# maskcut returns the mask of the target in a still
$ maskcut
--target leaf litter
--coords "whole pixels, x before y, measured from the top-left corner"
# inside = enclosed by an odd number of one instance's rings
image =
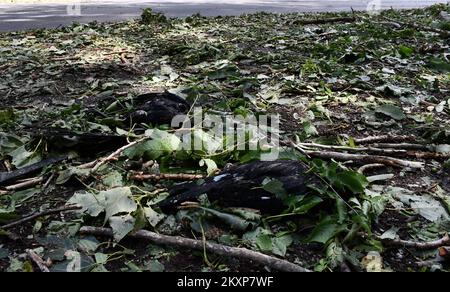
[[[0,186],[0,223],[4,226],[21,218],[65,205],[77,204],[81,210],[46,215],[8,229],[0,229],[0,269],[7,271],[39,270],[37,264],[27,256],[26,250],[39,245],[42,249],[35,251],[52,271],[162,271],[166,270],[219,271],[263,271],[264,267],[246,259],[228,259],[200,252],[186,255],[175,248],[150,244],[127,237],[135,231],[144,229],[163,234],[199,238],[225,245],[238,246],[286,259],[290,262],[315,271],[337,271],[348,265],[352,271],[411,271],[448,270],[448,263],[435,258],[436,249],[426,252],[389,245],[397,239],[425,242],[441,239],[450,228],[448,167],[450,96],[450,53],[448,41],[448,5],[436,5],[422,10],[384,11],[378,16],[363,13],[311,14],[274,14],[266,13],[211,18],[195,15],[182,19],[169,19],[148,9],[144,11],[142,19],[112,24],[78,24],[58,29],[3,33],[0,42],[0,93],[2,97],[0,112],[0,172],[11,178]],[[193,104],[202,106],[206,111],[242,115],[280,113],[282,135],[298,147],[283,147],[282,158],[304,162],[317,181],[303,197],[287,193],[279,180],[268,178],[261,183],[260,189],[282,201],[286,211],[268,215],[252,209],[223,207],[203,196],[171,214],[162,213],[158,206],[180,182],[195,179],[221,181],[220,171],[232,164],[248,164],[259,158],[263,150],[214,152],[214,147],[225,141],[216,141],[200,128],[192,130],[209,147],[196,151],[181,151],[179,138],[168,127],[148,118],[148,110],[160,105],[165,112],[176,109],[185,114]],[[387,163],[381,168],[370,168],[362,174],[357,171],[368,156],[374,155],[425,163],[417,169]],[[147,109],[144,96],[166,91],[184,100],[173,99],[169,106],[154,101]],[[112,238],[80,235],[83,225],[112,228]],[[362,159],[323,158],[328,147],[342,154],[362,154]],[[138,142],[115,155],[109,155],[132,141]],[[358,143],[369,136],[374,143]],[[143,122],[133,124],[129,117]],[[65,158],[54,162],[55,156]],[[38,168],[26,168],[41,163]]]

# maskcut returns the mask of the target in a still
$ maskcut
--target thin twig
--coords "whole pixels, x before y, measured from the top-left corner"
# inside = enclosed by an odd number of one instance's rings
[[[384,164],[374,163],[372,164],[367,164],[359,168],[358,171],[359,173],[364,174],[366,171],[376,168],[386,167],[385,166]]]
[[[376,143],[371,145],[372,146],[376,148],[388,148],[395,149],[414,150],[431,151],[435,151],[435,145],[426,145],[410,143]]]
[[[377,237],[378,239],[383,241],[390,245],[407,247],[411,248],[422,249],[430,249],[437,248],[450,244],[450,238],[448,234],[444,234],[446,235],[441,239],[435,241],[423,242],[417,242],[398,239],[383,239],[378,236]]]
[[[308,158],[311,158],[302,147],[301,147],[294,142],[292,140],[291,142],[290,140],[289,145],[293,147],[298,151],[304,155]]]
[[[47,189],[51,182],[54,178],[56,174],[57,173],[53,172],[48,179],[44,185],[43,184],[42,190],[46,190]]]
[[[59,208],[47,210],[45,211],[36,213],[32,215],[24,217],[16,221],[7,224],[2,226],[0,226],[0,230],[1,229],[5,230],[18,225],[28,222],[40,217],[58,213],[68,211],[77,210],[81,209],[81,207],[71,205],[73,206],[64,206]]]
[[[128,144],[118,149],[107,157],[99,159],[94,166],[91,171],[91,174],[95,173],[101,166],[110,161],[116,160],[122,153],[124,151],[136,145],[137,144],[149,139],[149,137],[144,137]]]
[[[205,178],[205,176],[201,174],[152,174],[134,173],[130,178],[131,180],[140,181],[146,181],[151,180],[156,181],[163,180],[184,181],[191,181],[200,179]]]
[[[351,161],[364,163],[368,164],[374,163],[381,164],[398,167],[405,167],[422,169],[424,167],[424,163],[420,162],[410,161],[394,158],[386,156],[370,155],[362,154],[353,154],[337,152],[327,151],[314,151],[304,150],[309,156],[314,157],[325,159],[334,159],[340,161]]]
[[[82,56],[71,56],[67,57],[56,57],[49,60],[53,61],[62,61],[77,60],[81,59]],[[110,52],[101,54],[101,56],[106,56],[118,54],[119,55],[128,53],[132,53],[131,52],[126,50],[124,51]]]
[[[37,178],[35,178],[27,180],[23,182],[13,185],[7,186],[3,188],[3,191],[6,191],[6,193],[23,189],[29,188],[35,186],[39,184],[43,181],[43,178],[41,177]]]
[[[354,17],[341,17],[331,18],[311,19],[306,19],[296,20],[292,23],[295,25],[304,25],[323,24],[333,23],[344,22],[354,22],[358,19],[357,18],[353,16]]]
[[[361,152],[372,153],[382,155],[396,156],[405,157],[412,157],[426,159],[450,159],[450,153],[425,152],[402,149],[377,148],[372,146],[362,147],[355,147],[332,145],[326,145],[314,143],[299,143],[298,145],[303,148],[313,149],[315,148],[333,150],[339,151],[356,152]]]
[[[383,181],[392,179],[395,175],[393,174],[382,174],[378,175],[370,176],[366,177],[368,182],[371,183],[378,181]]]
[[[177,236],[171,236],[159,234],[145,230],[141,230],[129,235],[131,237],[139,239],[144,239],[158,244],[167,245],[183,248],[187,248],[202,251],[204,248],[208,251],[219,255],[243,259],[250,260],[255,262],[280,271],[291,272],[311,272],[309,270],[285,260],[243,248],[232,247],[210,242],[203,243],[203,241],[190,239]],[[101,236],[112,237],[114,232],[109,228],[90,227],[86,226],[80,229],[80,234],[85,234]]]
[[[392,143],[397,142],[416,141],[417,137],[410,135],[397,135],[399,136],[391,135],[382,135],[378,136],[371,136],[363,138],[357,138],[353,141],[357,144],[365,144],[378,143],[387,142]]]
[[[27,249],[26,252],[30,259],[38,266],[42,273],[43,272],[50,272],[44,260],[36,253],[33,250]]]
[[[384,149],[372,147],[352,147],[346,146],[326,145],[314,143],[299,143],[298,145],[302,147],[315,148],[325,149],[332,150],[338,150],[352,152],[369,152],[387,155],[403,155],[407,154],[407,150],[397,149]]]

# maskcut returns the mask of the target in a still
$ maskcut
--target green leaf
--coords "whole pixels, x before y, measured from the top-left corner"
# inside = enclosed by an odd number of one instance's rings
[[[379,113],[387,116],[392,118],[396,120],[404,120],[406,117],[402,109],[396,106],[388,104],[386,104],[379,107],[374,111],[377,113]]]
[[[199,163],[200,166],[203,167],[206,165],[207,166],[207,170],[208,176],[214,175],[217,172],[218,168],[217,164],[213,160],[209,159],[202,159]]]
[[[316,226],[313,230],[308,240],[306,241],[311,242],[316,242],[320,243],[325,244],[331,239],[338,234],[346,229],[346,226],[342,224],[338,224],[336,218],[332,217],[327,217],[318,224]]]
[[[361,215],[356,215],[352,217],[352,221],[358,224],[370,235],[371,235],[371,232],[370,221],[368,217]]]
[[[309,196],[307,197],[302,197],[299,202],[295,204],[295,209],[291,212],[299,215],[308,213],[308,211],[314,207],[322,202],[324,200],[317,196]]]
[[[106,202],[104,191],[103,193],[95,194],[83,191],[76,193],[68,200],[67,204],[70,205],[74,204],[80,206],[82,209],[78,211],[87,214],[93,217],[97,217],[99,214],[105,210]]]
[[[409,90],[408,89],[393,85],[394,84],[387,84],[376,88],[376,90],[382,93],[396,97],[400,97],[405,93]]]
[[[7,258],[10,254],[9,250],[5,248],[1,247],[0,248],[0,259],[4,259]]]
[[[88,238],[84,238],[79,240],[78,245],[79,250],[89,254],[96,251],[100,244],[96,238],[94,237],[90,237]]]
[[[203,207],[201,209],[206,211],[215,216],[227,224],[232,228],[236,230],[240,230],[242,231],[247,229],[252,222],[250,222],[238,216],[230,214],[207,208]]]
[[[309,121],[302,123],[303,130],[305,137],[306,138],[307,138],[318,135],[319,133],[316,128],[313,124],[313,123]]]
[[[0,112],[0,125],[6,123],[11,122],[13,121],[15,117],[14,112],[12,108],[9,108],[5,109],[1,109]]]
[[[386,231],[378,238],[383,239],[387,239],[392,240],[396,239],[397,235],[398,232],[400,228],[398,227],[393,226],[388,230]]]
[[[157,273],[158,272],[164,272],[164,268],[165,269],[163,264],[161,264],[161,262],[157,260],[150,260],[146,265],[148,266],[148,270],[151,272]]]
[[[108,259],[108,255],[103,253],[95,253],[94,258],[95,258],[95,262],[98,264],[102,265],[106,264]]]
[[[285,236],[277,237],[272,239],[272,253],[283,257],[286,255],[287,247],[291,245],[293,241],[291,236],[289,235],[283,235]]]
[[[5,155],[18,148],[23,145],[23,141],[18,137],[14,135],[1,132],[0,133],[0,155]]]
[[[327,246],[326,251],[326,259],[329,267],[333,269],[339,266],[344,260],[344,252],[342,248],[342,246],[335,242],[332,242]]]
[[[134,263],[130,261],[126,263],[125,263],[128,268],[130,272],[135,272],[133,273],[139,272],[143,272],[143,271],[139,266]]]
[[[103,176],[102,181],[104,185],[111,188],[123,186],[122,175],[120,172],[116,171],[113,171],[109,173],[104,177]]]
[[[21,146],[15,150],[9,153],[9,154],[12,158],[12,164],[18,168],[22,168],[27,166],[41,161],[42,157],[36,152],[31,152],[27,150],[26,150],[25,146]]]
[[[234,214],[235,214],[247,220],[255,222],[259,222],[261,219],[261,214],[254,210],[245,208],[230,208],[226,210],[228,210]]]
[[[402,46],[399,47],[398,50],[399,53],[402,58],[407,58],[411,57],[414,52],[414,50],[412,48],[408,47],[402,45]]]
[[[148,270],[151,272],[163,272],[165,268],[164,265],[157,260],[151,260],[145,265],[148,266]]]
[[[336,178],[337,183],[344,186],[354,194],[356,194],[363,193],[365,189],[369,184],[365,176],[357,172],[353,171],[345,171],[337,174],[337,180]]]
[[[90,173],[91,169],[83,169],[76,167],[71,167],[67,169],[60,172],[58,177],[56,180],[56,184],[59,185],[65,184],[72,176],[85,177],[87,177]]]
[[[109,223],[113,231],[114,241],[118,242],[121,240],[129,233],[134,229],[135,219],[130,215],[126,215],[122,216],[114,216],[109,218]]]
[[[171,153],[179,148],[181,144],[181,140],[175,135],[158,129],[154,129],[146,131],[146,135],[151,138],[151,140],[147,140],[125,150],[124,155],[131,159],[134,159],[144,157],[149,160],[156,159],[164,155]]]
[[[160,221],[164,219],[165,216],[156,212],[150,207],[145,207],[144,209],[143,207],[145,216],[152,227],[155,227]]]
[[[431,58],[428,64],[428,67],[435,70],[439,72],[444,72],[442,73],[450,72],[450,63],[442,59],[436,58]]]
[[[337,223],[342,224],[345,220],[346,219],[348,214],[347,211],[347,207],[346,203],[343,199],[339,198],[336,198],[336,206],[338,219]]]
[[[20,191],[15,192],[11,197],[11,199],[15,204],[16,207],[18,207],[23,203],[41,192],[42,191],[38,188],[29,188],[31,189],[27,189]]]
[[[267,234],[261,234],[257,237],[256,242],[256,244],[261,251],[272,251],[273,247],[272,246],[272,241],[271,237]]]
[[[105,209],[106,213],[105,218],[105,222],[112,216],[121,213],[130,213],[136,211],[137,205],[133,199],[131,189],[128,187],[122,187],[104,191],[99,193],[100,196],[104,196],[106,202]]]
[[[24,263],[19,260],[20,259],[14,258],[10,258],[10,264],[6,271],[9,272],[15,272],[22,271],[24,267]]]
[[[262,183],[262,188],[266,191],[272,194],[273,194],[279,198],[282,198],[286,196],[287,194],[285,190],[282,182],[276,179],[274,179],[266,178]]]

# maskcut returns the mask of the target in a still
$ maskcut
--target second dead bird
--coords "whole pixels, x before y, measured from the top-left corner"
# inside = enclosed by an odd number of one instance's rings
[[[313,175],[308,173],[308,167],[304,164],[298,161],[280,161],[259,161],[238,166],[234,166],[220,173],[219,175],[205,179],[204,184],[192,183],[187,183],[176,186],[170,190],[170,197],[158,204],[161,210],[166,213],[176,211],[177,207],[184,202],[193,201],[197,201],[200,195],[207,194],[210,201],[215,202],[221,207],[244,207],[259,210],[263,213],[270,214],[279,214],[287,208],[281,198],[280,194],[273,194],[267,191],[262,188],[263,182],[268,179],[274,179],[282,183],[282,187],[287,194],[298,196],[303,196],[307,194],[311,184],[317,183],[317,178]]]
[[[164,124],[171,125],[172,119],[178,115],[187,114],[190,108],[190,104],[182,98],[174,94],[167,92],[161,93],[148,93],[137,96],[134,100],[135,106],[135,110],[129,114],[129,116],[125,118],[125,125],[142,124],[162,125]]]
[[[115,150],[127,144],[128,142],[126,137],[108,133],[84,133],[58,128],[52,128],[36,129],[32,128],[33,136],[45,138],[51,150],[56,149],[58,152],[70,150],[75,150],[82,156],[87,157],[96,156],[105,152]],[[134,98],[135,109],[130,113],[126,114],[123,120],[126,127],[134,128],[135,124],[142,124],[162,125],[166,124],[170,125],[173,118],[178,115],[186,114],[191,106],[182,98],[174,94],[167,92],[159,92],[157,93],[148,93],[140,95]]]

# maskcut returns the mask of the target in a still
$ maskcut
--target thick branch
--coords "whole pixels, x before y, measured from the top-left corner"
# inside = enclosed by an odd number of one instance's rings
[[[255,262],[272,268],[280,271],[291,272],[311,272],[309,270],[287,261],[243,248],[231,247],[215,243],[208,242],[204,243],[203,241],[190,239],[177,236],[169,236],[155,233],[149,231],[141,230],[129,235],[130,237],[147,240],[157,244],[174,246],[180,248],[187,248],[197,250],[203,250],[204,248],[208,251],[219,255],[232,257],[254,261]],[[87,227],[83,227],[79,230],[81,234],[85,234],[103,236],[112,237],[113,233],[112,229],[107,228]]]

